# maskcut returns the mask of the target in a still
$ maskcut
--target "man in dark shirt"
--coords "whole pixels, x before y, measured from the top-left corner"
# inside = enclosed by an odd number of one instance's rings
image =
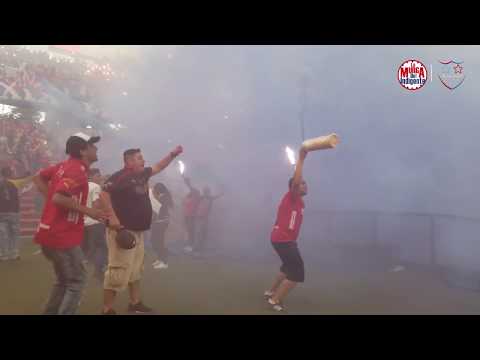
[[[104,303],[103,314],[114,315],[113,305],[117,292],[122,291],[128,286],[130,295],[130,301],[127,312],[134,313],[151,313],[152,309],[144,305],[140,299],[140,281],[143,273],[144,253],[144,232],[150,229],[152,218],[152,210],[148,182],[151,177],[159,173],[169,165],[183,150],[181,146],[177,147],[153,167],[145,167],[145,163],[140,149],[130,149],[124,152],[124,168],[111,176],[105,183],[100,197],[105,208],[110,214],[107,232],[108,266],[105,276],[104,287]],[[135,238],[137,244],[131,249],[124,249],[119,247],[115,239],[117,232],[122,229],[128,230]]]
[[[12,176],[11,168],[2,168],[0,174],[0,261],[9,260],[15,260],[19,259],[18,249],[19,227],[20,220],[19,205],[19,198],[18,191],[15,185],[7,179]]]

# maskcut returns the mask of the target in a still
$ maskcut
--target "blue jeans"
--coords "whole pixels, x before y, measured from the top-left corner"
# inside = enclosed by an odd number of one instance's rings
[[[45,257],[52,263],[57,280],[53,287],[48,301],[44,311],[44,315],[72,315],[76,313],[87,281],[87,273],[83,261],[84,259],[83,252],[79,246],[63,250],[55,249],[43,246],[42,251]]]
[[[14,258],[18,256],[19,235],[20,231],[20,213],[0,213],[0,258]]]
[[[97,224],[91,225],[84,227],[84,238],[81,247],[87,260],[95,266],[95,277],[98,279],[103,281],[103,277],[108,263],[108,251],[106,241],[106,232],[105,225],[101,223]]]
[[[151,229],[144,232],[144,242],[145,250],[146,254],[151,254],[153,251],[153,247],[151,237],[152,239],[152,231]]]

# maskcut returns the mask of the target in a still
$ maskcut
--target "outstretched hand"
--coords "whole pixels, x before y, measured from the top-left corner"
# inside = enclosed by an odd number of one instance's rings
[[[180,145],[179,145],[171,152],[175,157],[179,155],[183,152],[183,147]]]
[[[119,219],[113,218],[115,219],[108,219],[110,220],[106,223],[107,227],[113,230],[118,231],[124,228],[120,223],[118,220]]]
[[[303,160],[307,157],[308,151],[302,146],[299,152],[299,159]]]
[[[87,214],[90,218],[103,222],[109,217],[109,213],[106,211],[102,209],[96,208],[89,208]]]

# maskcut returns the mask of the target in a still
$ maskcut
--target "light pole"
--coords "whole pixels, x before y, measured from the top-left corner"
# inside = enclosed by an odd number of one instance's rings
[[[300,111],[299,116],[301,131],[302,143],[305,139],[305,126],[304,121],[306,111],[307,99],[307,93],[309,84],[309,80],[308,76],[305,72],[304,74],[302,74],[299,80],[300,94]]]

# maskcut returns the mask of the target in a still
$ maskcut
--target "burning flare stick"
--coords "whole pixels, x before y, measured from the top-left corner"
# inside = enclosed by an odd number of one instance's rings
[[[296,161],[295,157],[295,153],[294,152],[290,147],[286,146],[285,150],[287,155],[287,157],[291,165],[295,165]]]
[[[180,160],[178,161],[179,165],[179,170],[181,175],[183,175],[185,170],[185,166],[183,162],[183,161]]]

